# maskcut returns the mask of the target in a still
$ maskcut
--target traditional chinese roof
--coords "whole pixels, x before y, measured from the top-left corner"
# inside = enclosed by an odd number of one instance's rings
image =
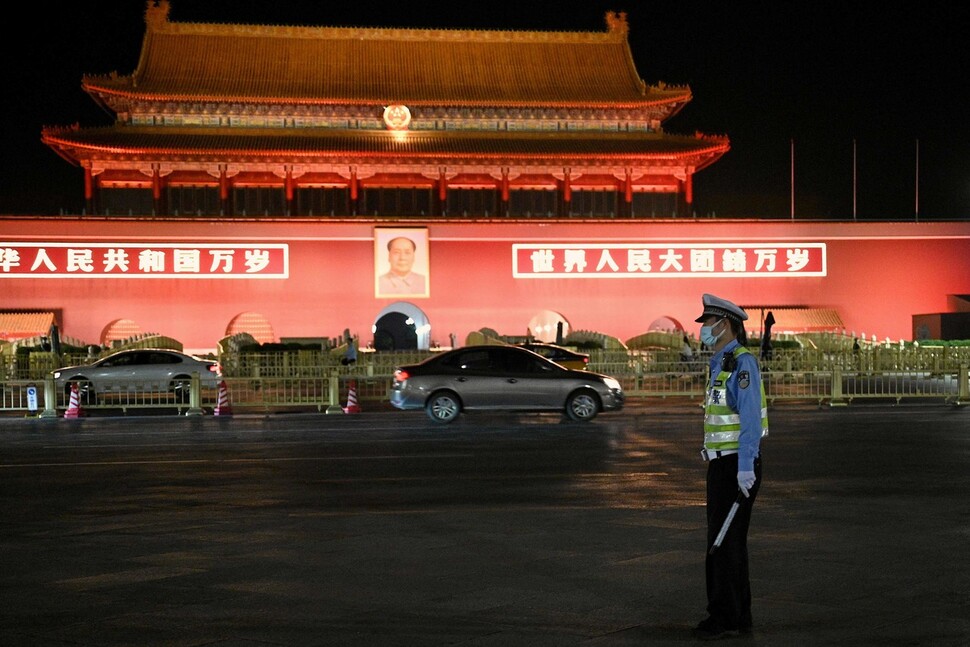
[[[118,119],[105,128],[49,127],[42,130],[42,141],[70,162],[86,167],[104,186],[128,172],[155,168],[161,178],[175,172],[225,173],[229,178],[240,172],[263,173],[270,184],[287,166],[302,165],[301,173],[330,173],[335,165],[367,173],[441,175],[484,173],[494,177],[500,166],[506,175],[528,174],[601,176],[607,188],[617,176],[650,178],[637,185],[677,191],[686,177],[712,164],[730,149],[727,136],[667,135],[660,126],[692,98],[689,87],[647,86],[638,75],[631,55],[625,14],[608,13],[604,32],[555,32],[279,26],[171,22],[168,0],[147,0],[145,35],[137,68],[131,75],[84,76],[83,87]],[[406,118],[402,127],[388,116],[392,108]]]
[[[633,108],[670,104],[669,117],[692,98],[689,87],[647,86],[638,74],[630,52],[625,14],[608,13],[606,32],[557,32],[321,27],[189,23],[170,22],[168,0],[149,0],[141,58],[132,75],[84,76],[84,89],[107,104],[119,101],[208,101],[328,104],[336,103],[479,106],[555,106]]]
[[[354,157],[440,161],[450,158],[489,160],[499,164],[509,160],[521,160],[539,164],[548,161],[580,160],[603,161],[635,160],[656,162],[677,158],[681,164],[685,156],[695,156],[694,166],[699,169],[720,157],[730,145],[724,137],[683,136],[637,133],[466,131],[413,131],[403,132],[321,129],[210,128],[184,127],[160,127],[116,126],[100,128],[49,128],[42,133],[44,142],[70,159],[87,159],[112,156],[163,158],[169,156],[219,159],[267,158],[309,162]]]
[[[741,307],[755,320],[749,327],[753,329],[760,329],[762,325],[760,319],[771,312],[775,322],[772,329],[776,332],[785,332],[836,331],[844,329],[845,325],[836,309],[819,307],[797,306],[745,305]]]
[[[46,335],[54,322],[54,312],[0,312],[0,339],[13,340],[42,335]]]

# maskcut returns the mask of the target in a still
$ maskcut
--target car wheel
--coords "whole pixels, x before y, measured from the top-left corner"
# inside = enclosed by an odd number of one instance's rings
[[[598,398],[594,393],[586,391],[579,391],[570,395],[567,400],[565,409],[569,418],[575,421],[589,421],[593,419],[598,415],[600,408],[600,403]]]
[[[65,402],[69,405],[72,392],[72,387],[75,382],[78,386],[78,404],[82,406],[87,405],[95,405],[97,401],[95,390],[92,383],[82,376],[77,376],[72,378],[65,383]]]
[[[189,377],[177,377],[170,383],[170,391],[173,393],[175,401],[180,404],[184,404],[189,402],[190,398],[191,382]]]
[[[457,418],[461,410],[461,405],[458,397],[455,393],[448,391],[440,391],[433,394],[426,403],[425,409],[429,418],[436,423],[445,424],[452,422]]]

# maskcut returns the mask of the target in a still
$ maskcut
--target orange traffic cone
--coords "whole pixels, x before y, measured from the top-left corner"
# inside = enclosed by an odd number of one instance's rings
[[[349,387],[347,405],[344,409],[344,412],[348,414],[354,414],[361,413],[361,409],[358,404],[356,389],[356,380],[350,380]]]
[[[64,418],[77,418],[81,416],[81,412],[79,400],[79,390],[78,385],[75,381],[72,385],[68,407],[64,414]]]
[[[216,416],[231,416],[232,414],[226,382],[222,380],[219,385],[218,401],[213,413]]]

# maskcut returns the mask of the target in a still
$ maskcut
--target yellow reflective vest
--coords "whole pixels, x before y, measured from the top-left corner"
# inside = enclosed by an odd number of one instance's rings
[[[705,403],[704,442],[705,449],[714,450],[738,450],[741,422],[739,414],[728,406],[727,393],[727,384],[735,369],[725,370],[722,363],[722,368],[708,389]],[[763,381],[759,380],[761,404],[761,417],[762,437],[768,436],[767,403]],[[744,354],[750,354],[749,350],[743,346],[739,346],[732,351],[735,360]]]

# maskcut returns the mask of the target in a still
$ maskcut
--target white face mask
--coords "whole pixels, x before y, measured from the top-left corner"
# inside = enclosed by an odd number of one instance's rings
[[[716,336],[712,330],[725,320],[721,319],[711,325],[707,325],[701,326],[700,333],[700,340],[706,345],[713,348],[724,332],[723,328]]]

